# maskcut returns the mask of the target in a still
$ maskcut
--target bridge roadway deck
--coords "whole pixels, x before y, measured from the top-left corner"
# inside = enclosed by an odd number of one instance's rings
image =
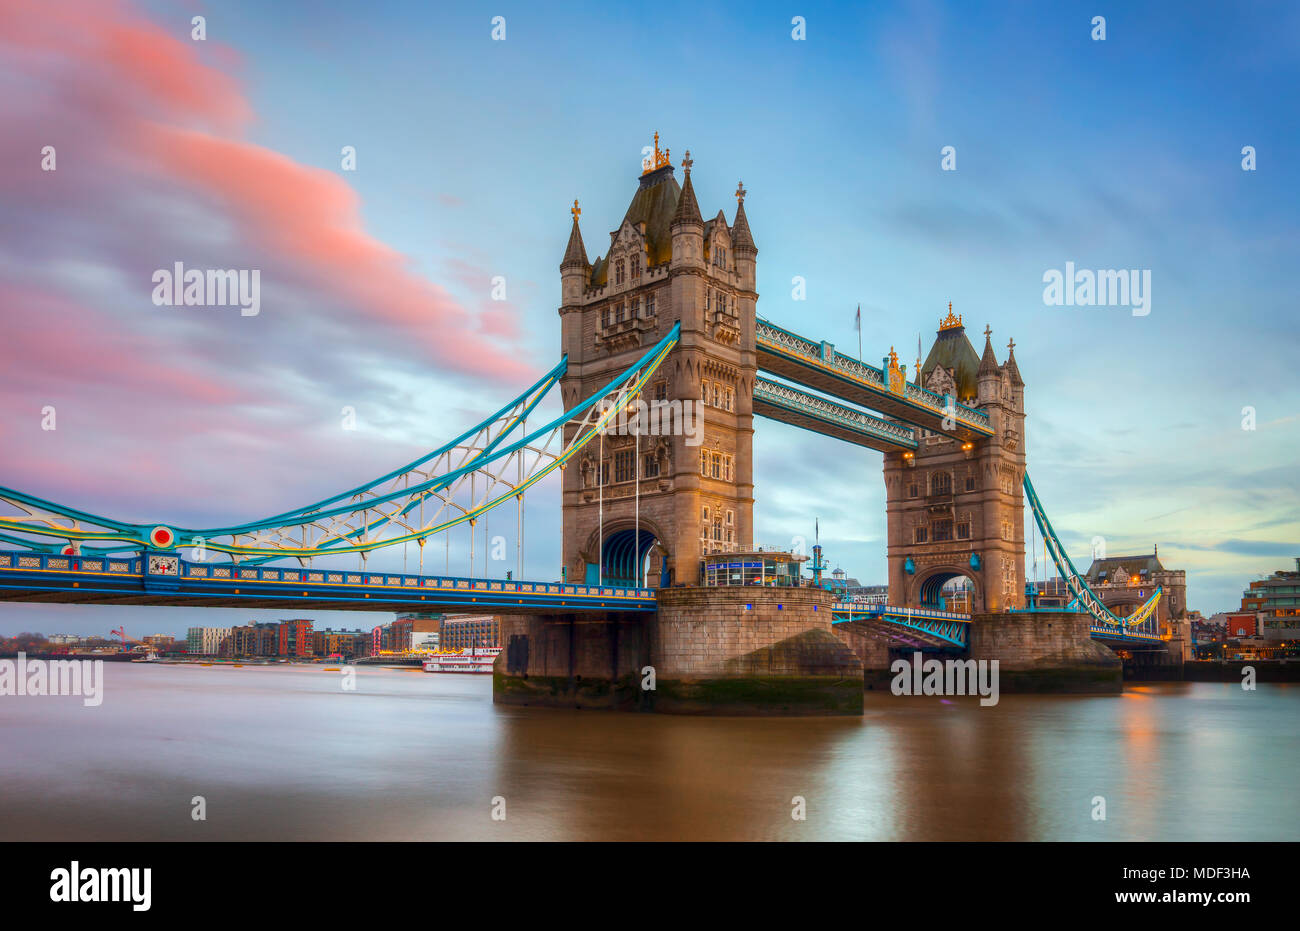
[[[0,552],[0,601],[210,607],[279,608],[380,611],[429,609],[502,614],[568,613],[578,611],[654,611],[657,605],[651,589],[404,574],[385,572],[263,566],[242,567],[223,563],[189,562],[169,553],[151,551],[145,556],[65,556],[13,551]]]

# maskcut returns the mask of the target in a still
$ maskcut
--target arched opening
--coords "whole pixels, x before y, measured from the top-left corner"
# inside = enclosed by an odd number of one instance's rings
[[[973,613],[976,600],[976,591],[974,581],[964,572],[952,570],[941,570],[933,573],[922,580],[918,588],[918,600],[921,607],[963,613]]]
[[[603,582],[607,585],[626,587],[644,587],[647,583],[646,575],[650,552],[657,542],[655,535],[644,528],[638,533],[633,529],[624,529],[613,532],[606,538],[602,547]]]

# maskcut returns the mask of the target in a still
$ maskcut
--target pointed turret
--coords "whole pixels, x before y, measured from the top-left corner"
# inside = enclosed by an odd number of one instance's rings
[[[704,224],[692,183],[690,166],[692,162],[688,151],[683,161],[684,175],[684,181],[676,210],[671,221],[670,227],[676,227],[686,224],[693,224],[702,228]]]
[[[560,266],[561,270],[574,267],[585,269],[589,264],[579,226],[579,217],[581,212],[576,198],[571,211],[573,218],[571,231],[564,257]]]
[[[732,235],[733,249],[738,255],[744,253],[752,255],[756,255],[758,251],[754,242],[744,209],[744,197],[746,193],[742,182],[738,186],[736,193],[738,204],[734,223],[732,227]]]
[[[1010,340],[1008,345],[1009,353],[1006,368],[1013,386],[1018,387],[1023,387],[1024,383],[1015,360],[1014,353],[1014,340]]]
[[[985,335],[986,341],[978,371],[978,376],[992,375],[996,375],[998,371],[998,364],[993,350],[991,346],[991,329],[986,325]]]

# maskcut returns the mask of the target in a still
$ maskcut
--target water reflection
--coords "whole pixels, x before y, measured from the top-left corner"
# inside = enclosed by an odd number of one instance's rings
[[[1300,706],[1300,689],[1264,684],[1254,693],[1218,684],[1141,684],[1119,697],[1005,696],[991,709],[972,699],[904,698],[869,691],[863,719],[681,718],[493,706],[489,679],[362,668],[355,693],[342,690],[339,674],[308,667],[144,667],[109,664],[104,705],[86,709],[77,698],[0,699],[1,839],[700,839],[970,840],[1067,839],[1293,839],[1300,824],[1300,802],[1290,785],[1300,754],[1293,723]],[[190,800],[197,794],[207,799],[208,821],[192,822]],[[1106,798],[1107,820],[1092,820],[1092,798]],[[790,817],[796,795],[806,800],[806,821]],[[495,797],[505,798],[506,820],[491,819]]]

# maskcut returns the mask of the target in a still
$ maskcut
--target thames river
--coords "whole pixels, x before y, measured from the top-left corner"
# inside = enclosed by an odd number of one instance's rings
[[[344,689],[344,674],[309,666],[233,667],[107,663],[102,705],[87,708],[78,697],[1,697],[0,707],[0,839],[7,840],[1231,840],[1293,840],[1299,837],[1300,686],[1263,684],[1255,692],[1225,683],[1137,684],[1112,697],[1005,696],[989,709],[972,699],[905,698],[869,691],[864,718],[697,718],[493,706],[490,676],[427,675],[417,670],[358,667],[353,691]]]

